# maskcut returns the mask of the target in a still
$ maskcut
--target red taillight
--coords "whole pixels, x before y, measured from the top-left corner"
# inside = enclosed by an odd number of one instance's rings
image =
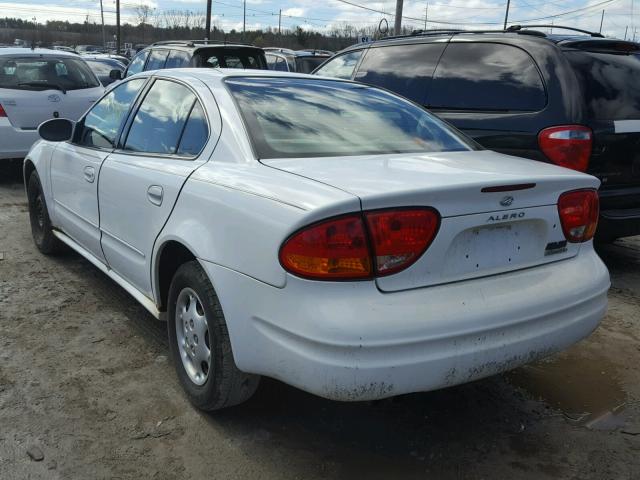
[[[0,103],[0,117],[7,117],[7,115],[2,105]]]
[[[300,231],[288,239],[280,249],[280,261],[285,269],[297,275],[308,278],[331,279],[361,279],[370,277],[372,273],[371,257],[366,234],[361,214],[353,214],[315,224]]]
[[[599,214],[599,198],[596,190],[586,189],[567,192],[561,195],[558,201],[558,210],[565,238],[570,242],[576,243],[588,241],[593,238],[597,227]]]
[[[380,276],[395,273],[409,266],[419,258],[433,241],[439,225],[439,214],[433,209],[403,209],[401,210],[384,210],[365,213],[371,237],[371,242],[375,258],[376,273]]]
[[[293,235],[281,246],[279,258],[282,266],[288,271],[304,278],[331,280],[363,279],[392,274],[410,266],[421,256],[431,243],[438,229],[440,217],[436,210],[428,208],[407,208],[379,210],[343,216],[314,224],[299,231]]]
[[[557,165],[583,172],[587,170],[592,150],[592,143],[593,137],[592,130],[588,127],[577,125],[566,125],[547,128],[541,131],[538,136],[539,146],[548,159]]]

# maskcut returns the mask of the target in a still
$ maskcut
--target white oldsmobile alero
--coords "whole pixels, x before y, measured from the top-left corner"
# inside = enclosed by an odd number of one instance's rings
[[[199,408],[211,410],[241,403],[254,392],[262,374],[324,397],[339,400],[365,400],[446,387],[508,370],[565,348],[590,334],[603,318],[607,307],[608,271],[595,252],[592,241],[598,217],[597,179],[571,170],[486,151],[420,107],[387,91],[351,82],[297,74],[237,70],[185,69],[141,73],[115,85],[77,123],[55,118],[38,127],[42,139],[29,152],[24,169],[34,241],[43,254],[53,253],[66,243],[126,289],[156,317],[166,319],[172,356],[181,382],[190,400]]]

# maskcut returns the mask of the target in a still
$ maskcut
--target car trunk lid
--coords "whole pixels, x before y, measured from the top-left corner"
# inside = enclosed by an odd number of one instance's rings
[[[568,169],[485,151],[422,154],[263,160],[269,166],[324,183],[359,196],[363,210],[397,207],[429,206],[437,209],[442,218],[438,234],[426,253],[407,270],[375,280],[382,291],[395,291],[463,280],[534,266],[571,257],[578,253],[579,245],[565,242],[556,205],[559,196],[564,192],[580,188],[598,188],[597,179]]]

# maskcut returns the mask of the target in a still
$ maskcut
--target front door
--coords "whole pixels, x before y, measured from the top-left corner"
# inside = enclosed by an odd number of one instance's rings
[[[137,79],[121,84],[105,96],[77,123],[72,141],[59,144],[53,153],[50,163],[50,172],[53,196],[53,224],[100,260],[105,261],[100,244],[100,236],[98,202],[98,178],[102,164],[114,149],[115,141],[130,105],[146,80]]]

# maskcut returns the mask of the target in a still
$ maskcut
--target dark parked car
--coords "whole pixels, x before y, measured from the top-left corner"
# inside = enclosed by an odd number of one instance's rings
[[[640,55],[640,45],[632,42],[603,38],[599,34],[582,31],[577,35],[551,35],[515,26],[506,31],[492,32],[449,31],[427,32],[356,45],[339,53],[316,70],[316,74],[352,79],[392,90],[426,107],[470,136],[486,148],[505,153],[553,163],[597,176],[602,182],[600,190],[601,209],[599,239],[606,240],[640,234]]]
[[[122,62],[114,58],[104,55],[82,55],[81,57],[87,64],[105,87],[115,81],[114,75],[110,72],[117,69],[122,75],[127,67]]]
[[[287,71],[303,73],[310,73],[316,68],[332,56],[333,52],[322,50],[294,50],[272,47],[264,48],[269,69],[279,71]]]
[[[223,68],[268,69],[264,52],[261,48],[250,45],[240,44],[233,44],[211,41],[189,41],[168,41],[158,42],[137,53],[128,66],[124,76],[129,76],[142,71],[170,68],[202,67]]]

